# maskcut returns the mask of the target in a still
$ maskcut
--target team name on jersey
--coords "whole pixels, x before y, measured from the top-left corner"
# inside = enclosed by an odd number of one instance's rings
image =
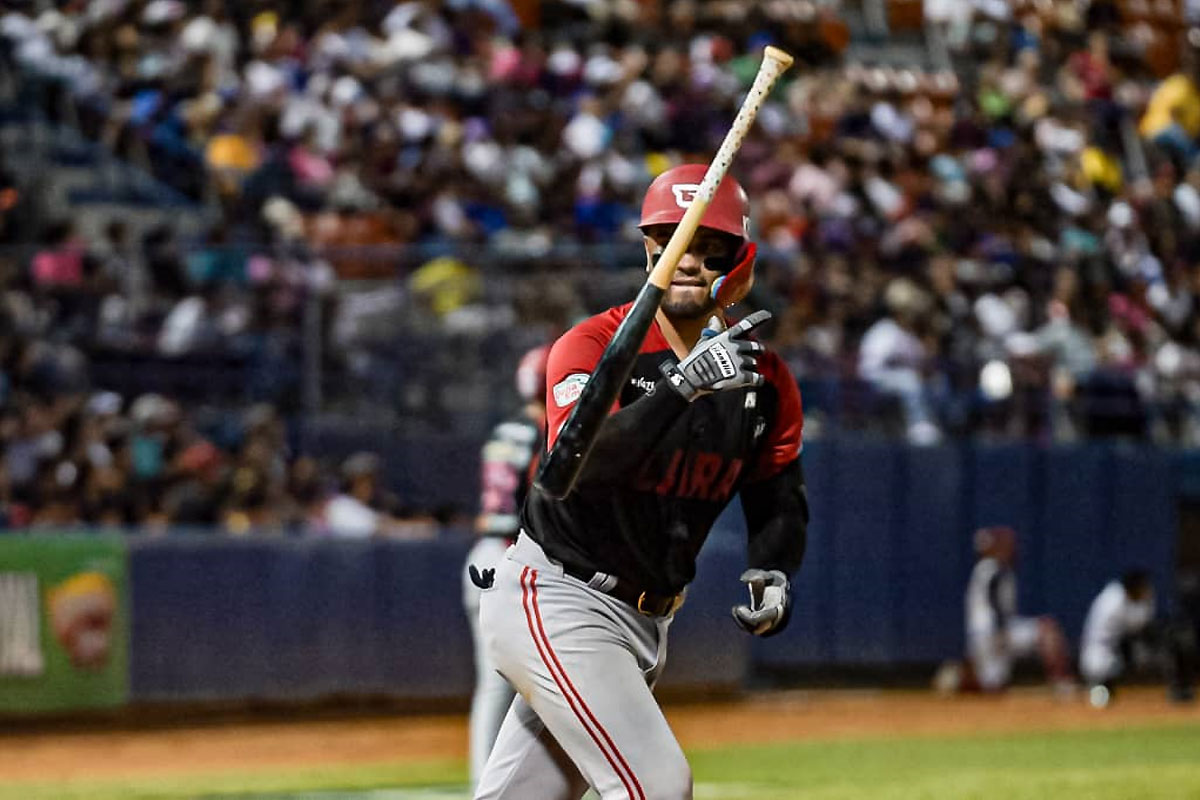
[[[738,458],[727,458],[715,453],[675,449],[666,463],[656,458],[646,463],[638,477],[636,488],[642,491],[652,491],[660,495],[711,501],[724,501],[730,497],[743,467],[743,461]]]

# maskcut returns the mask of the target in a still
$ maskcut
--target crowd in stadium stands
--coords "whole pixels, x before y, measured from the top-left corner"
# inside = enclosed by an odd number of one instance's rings
[[[1200,43],[1195,4],[1153,0],[927,0],[920,25],[945,46],[952,69],[884,68],[842,57],[849,38],[834,1],[559,0],[534,4],[492,0],[225,2],[109,0],[86,3],[9,3],[0,31],[21,74],[52,83],[71,100],[73,124],[184,193],[216,203],[223,216],[206,241],[182,248],[167,229],[134,245],[116,222],[103,241],[75,242],[68,226],[38,231],[40,249],[4,280],[6,313],[33,331],[77,329],[90,343],[133,340],[170,354],[205,343],[228,347],[296,332],[306,297],[332,298],[337,277],[394,277],[396,261],[337,249],[346,245],[419,245],[453,254],[426,265],[446,325],[477,281],[503,278],[487,252],[543,263],[563,244],[634,243],[640,195],[653,176],[679,160],[707,161],[719,142],[767,43],[779,44],[799,61],[761,113],[734,166],[753,201],[755,237],[763,247],[753,302],[776,313],[772,339],[802,380],[812,436],[824,421],[859,403],[919,445],[979,432],[1061,441],[1113,434],[1200,445]],[[170,404],[170,448],[145,445],[148,421],[132,398],[103,401],[124,411],[110,420],[85,402],[33,391],[39,380],[71,381],[83,355],[55,338],[1,336],[4,469],[0,497],[23,485],[84,487],[87,500],[70,509],[48,501],[34,507],[35,516],[102,513],[107,483],[120,484],[121,507],[139,521],[201,511],[236,529],[266,505],[281,526],[311,518],[310,462],[265,455],[258,433],[225,450],[191,442],[186,412]],[[4,225],[6,242],[19,241],[37,226]],[[219,492],[204,475],[213,459],[222,465]]]
[[[290,452],[282,419],[273,407],[261,403],[203,433],[178,403],[157,394],[145,394],[127,403],[113,391],[86,393],[79,385],[79,354],[28,342],[15,352],[2,352],[6,393],[0,396],[0,528],[65,529],[81,526],[117,529],[133,527],[151,532],[219,529],[236,536],[249,533],[317,536],[427,538],[437,531],[433,518],[409,509],[381,485],[379,456],[359,452],[344,460],[334,474],[324,470],[314,458]]]

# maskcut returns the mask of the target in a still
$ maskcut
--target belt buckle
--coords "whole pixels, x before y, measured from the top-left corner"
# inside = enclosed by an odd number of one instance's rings
[[[668,598],[661,598],[660,604],[652,608],[646,607],[647,596],[647,592],[643,591],[639,596],[637,603],[637,610],[642,614],[648,616],[668,616],[675,613],[683,602],[682,593],[673,595]]]

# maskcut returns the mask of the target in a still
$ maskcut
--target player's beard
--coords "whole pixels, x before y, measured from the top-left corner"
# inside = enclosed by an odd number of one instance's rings
[[[679,291],[674,287],[669,287],[661,307],[666,315],[672,318],[692,320],[711,317],[718,307],[708,287],[698,287],[684,291]]]

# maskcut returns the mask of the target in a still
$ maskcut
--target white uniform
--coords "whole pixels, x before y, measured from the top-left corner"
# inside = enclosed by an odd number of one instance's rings
[[[510,543],[515,539],[521,503],[528,488],[530,466],[541,441],[541,433],[536,423],[525,417],[500,423],[482,450],[481,536],[468,554],[467,565],[482,571],[496,567]],[[480,632],[479,619],[481,591],[470,579],[468,569],[463,570],[463,600],[474,643],[475,680],[469,721],[470,775],[472,786],[478,781],[514,695],[513,689],[497,671],[487,654]]]
[[[1016,581],[1013,571],[996,559],[989,557],[979,560],[972,573],[965,596],[967,651],[980,684],[984,689],[991,690],[1003,687],[1010,680],[1013,662],[1016,658],[1033,654],[1038,645],[1038,623],[1036,618],[1016,616]]]
[[[481,635],[479,619],[481,590],[473,584],[464,570],[463,599],[474,643],[475,683],[472,696],[469,723],[470,778],[473,785],[478,781],[514,695],[512,687],[496,670],[487,654]],[[505,539],[492,536],[485,536],[478,539],[470,551],[467,562],[480,570],[494,568],[500,561],[509,544]]]
[[[1152,590],[1141,602],[1131,599],[1120,580],[1113,580],[1105,586],[1092,603],[1084,625],[1080,655],[1080,672],[1089,683],[1100,684],[1118,677],[1125,668],[1120,650],[1121,641],[1143,630],[1153,618],[1155,601]]]

